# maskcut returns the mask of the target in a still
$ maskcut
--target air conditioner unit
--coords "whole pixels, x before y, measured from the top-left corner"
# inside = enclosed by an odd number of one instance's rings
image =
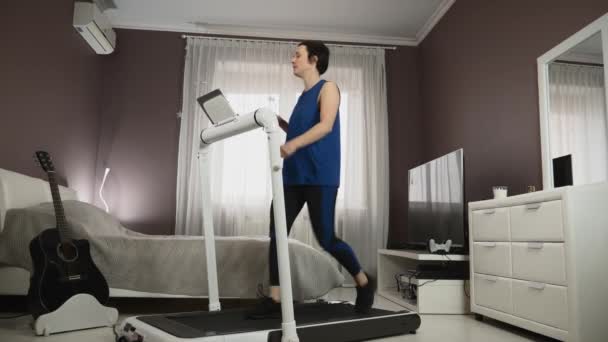
[[[73,26],[88,43],[97,54],[109,54],[113,52],[116,44],[116,35],[108,19],[99,9],[94,3],[88,2],[74,2],[74,11]]]

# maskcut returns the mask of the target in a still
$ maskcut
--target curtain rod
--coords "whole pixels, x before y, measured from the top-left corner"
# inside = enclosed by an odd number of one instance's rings
[[[281,40],[267,40],[263,39],[241,38],[237,38],[219,37],[211,36],[189,35],[182,35],[183,39],[189,38],[202,39],[227,40],[234,41],[241,41],[262,42],[279,43],[292,44],[296,44],[301,41]],[[376,49],[395,50],[398,48],[395,46],[381,46],[348,44],[341,44],[327,43],[326,46],[343,47],[357,47],[361,48]]]
[[[561,60],[556,60],[552,63],[563,64],[577,65],[584,66],[601,67],[605,66],[603,64],[591,63],[584,62],[580,62]]]

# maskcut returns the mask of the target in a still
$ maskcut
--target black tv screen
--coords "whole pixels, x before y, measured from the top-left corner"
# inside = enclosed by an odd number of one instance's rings
[[[552,163],[553,165],[554,187],[560,187],[564,186],[573,185],[572,162],[572,156],[569,154],[558,158],[554,158]]]
[[[443,243],[449,239],[452,240],[452,247],[463,252],[465,247],[464,189],[463,148],[409,170],[408,217],[407,238],[406,248],[417,249],[426,249],[429,240],[433,239],[438,243]]]

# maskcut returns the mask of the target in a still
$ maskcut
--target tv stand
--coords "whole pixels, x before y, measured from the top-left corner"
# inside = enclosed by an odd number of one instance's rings
[[[449,263],[454,262],[467,262],[469,259],[468,255],[456,254],[432,254],[427,251],[414,250],[380,249],[378,253],[378,294],[387,299],[410,310],[423,314],[464,314],[469,312],[468,286],[468,282],[463,279],[448,279],[408,277],[408,271],[418,269],[441,262]],[[404,298],[403,293],[397,290],[397,279],[398,275],[405,275],[417,289],[417,298],[413,299]]]

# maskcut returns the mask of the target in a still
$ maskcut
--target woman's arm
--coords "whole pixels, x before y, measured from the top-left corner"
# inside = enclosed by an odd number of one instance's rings
[[[320,122],[313,126],[308,131],[287,142],[281,146],[281,154],[283,158],[289,157],[291,155],[301,148],[311,144],[319,140],[331,132],[337,115],[340,101],[340,94],[337,85],[332,82],[326,82],[322,87],[319,98],[320,108]]]

